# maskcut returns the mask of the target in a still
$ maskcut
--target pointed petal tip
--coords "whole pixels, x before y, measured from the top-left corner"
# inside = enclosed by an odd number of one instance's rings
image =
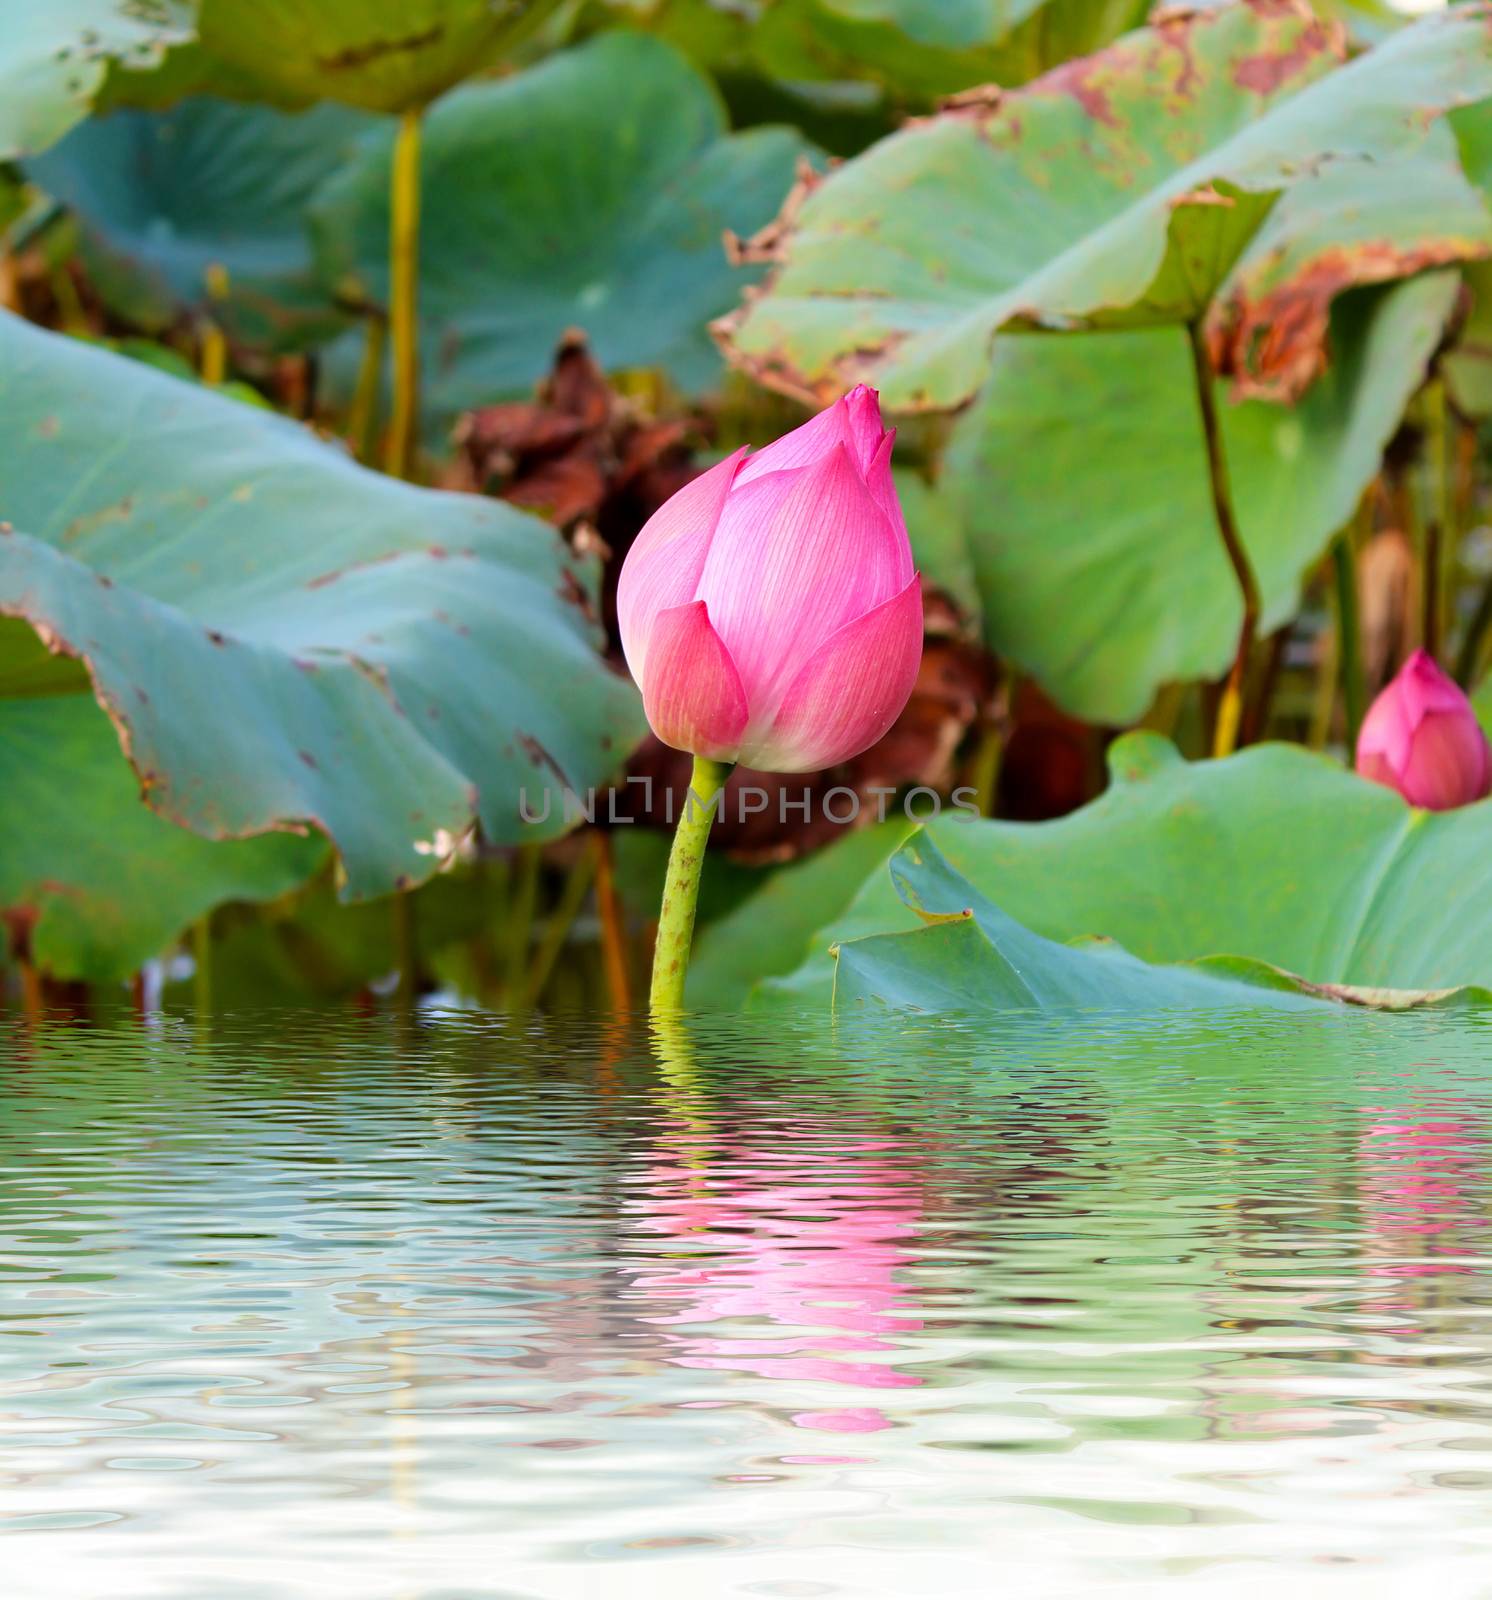
[[[882,445],[885,434],[882,422],[877,392],[861,383],[835,404],[843,408],[847,432],[854,443],[855,453],[862,468],[868,471]]]
[[[1470,716],[1470,702],[1462,689],[1439,665],[1435,658],[1424,649],[1419,647],[1408,657],[1386,692],[1400,692],[1404,697],[1411,716],[1415,721],[1432,711],[1454,711],[1463,709]]]

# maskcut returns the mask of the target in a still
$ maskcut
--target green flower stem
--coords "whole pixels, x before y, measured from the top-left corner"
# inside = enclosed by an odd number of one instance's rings
[[[615,1013],[628,1013],[631,1009],[631,977],[628,951],[625,914],[616,887],[612,844],[610,834],[602,830],[597,837],[596,897],[600,923],[602,956],[610,1008]]]
[[[522,1009],[529,1010],[536,1006],[590,889],[597,868],[599,835],[593,833],[586,839],[567,876],[558,901],[545,929],[529,968],[523,995]]]
[[[199,360],[201,381],[209,387],[221,386],[226,379],[228,366],[228,343],[218,320],[209,310],[201,319]],[[229,297],[229,276],[227,268],[218,263],[208,265],[205,274],[206,295],[210,305],[220,304]]]
[[[417,347],[417,286],[420,209],[420,176],[421,112],[417,109],[403,112],[396,137],[391,178],[389,324],[393,361],[392,413],[385,451],[385,470],[394,477],[409,478],[416,422],[418,356]]]
[[[347,436],[357,460],[366,465],[372,461],[374,453],[374,433],[379,405],[379,391],[386,336],[386,326],[382,317],[369,314],[365,319],[363,348],[347,421]]]
[[[212,937],[211,912],[203,914],[191,927],[191,944],[194,963],[194,1007],[200,1016],[209,1016],[213,1008],[212,955]]]
[[[1492,628],[1492,578],[1489,578],[1483,589],[1473,616],[1464,636],[1457,656],[1455,676],[1457,682],[1470,693],[1480,679],[1480,667],[1485,639]]]
[[[1428,513],[1425,518],[1422,552],[1423,648],[1438,661],[1442,647],[1444,566],[1454,554],[1452,475],[1449,462],[1450,441],[1447,403],[1444,382],[1437,379],[1428,385],[1424,394],[1425,455],[1428,472]]]
[[[1237,745],[1242,714],[1245,680],[1261,609],[1257,580],[1238,528],[1231,495],[1220,422],[1217,413],[1213,387],[1214,377],[1200,322],[1194,320],[1188,329],[1216,523],[1224,549],[1237,581],[1243,606],[1243,615],[1232,665],[1221,695],[1214,728],[1212,755],[1217,758],[1231,754]]]
[[[528,965],[534,917],[537,906],[541,865],[541,845],[520,845],[510,886],[506,915],[503,993],[505,1006],[510,1010],[521,1010],[524,994],[524,976]]]
[[[654,1017],[680,1013],[684,1008],[684,991],[693,932],[700,879],[710,829],[718,808],[716,802],[730,773],[730,766],[696,755],[682,814],[679,818],[669,860],[660,913],[651,980],[650,1009]]]
[[[1344,706],[1348,759],[1353,758],[1364,713],[1364,675],[1361,657],[1357,575],[1353,531],[1350,527],[1337,536],[1332,547],[1334,573],[1339,666]]]
[[[969,779],[975,792],[974,802],[981,816],[995,817],[1000,772],[1004,750],[1005,731],[1002,725],[990,725],[981,732],[970,764]]]
[[[398,974],[396,1003],[404,1008],[412,1007],[418,996],[418,939],[415,904],[411,891],[402,889],[395,892],[390,902],[392,939]]]

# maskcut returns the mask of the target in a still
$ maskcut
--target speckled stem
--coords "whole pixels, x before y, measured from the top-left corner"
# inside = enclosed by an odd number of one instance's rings
[[[716,801],[730,772],[730,766],[696,755],[689,790],[677,825],[667,870],[654,953],[649,1007],[654,1017],[680,1013],[684,1008],[684,995],[700,879],[710,828],[718,809]]]

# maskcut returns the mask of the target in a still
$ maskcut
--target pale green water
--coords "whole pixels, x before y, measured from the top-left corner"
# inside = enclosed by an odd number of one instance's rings
[[[855,1038],[717,1024],[658,1066],[639,1034],[468,1017],[221,1019],[209,1042],[183,1020],[30,1033],[0,1020],[6,1086],[0,1137],[0,1578],[6,1597],[129,1600],[462,1600],[634,1596],[1258,1596],[1492,1596],[1491,1026],[1353,1015],[1192,1023],[1017,1022],[979,1038],[947,1029]]]

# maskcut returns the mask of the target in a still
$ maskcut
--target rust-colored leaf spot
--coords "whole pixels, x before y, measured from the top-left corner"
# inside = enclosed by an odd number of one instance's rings
[[[1322,54],[1329,54],[1340,60],[1346,56],[1345,33],[1339,24],[1315,17],[1303,8],[1290,7],[1309,20],[1286,49],[1260,52],[1240,59],[1233,69],[1233,80],[1240,88],[1264,96],[1272,95],[1304,74]]]
[[[1091,119],[1110,127],[1119,127],[1120,121],[1111,104],[1107,82],[1113,71],[1101,56],[1070,61],[1048,73],[1039,80],[1040,89],[1051,94],[1071,96]]]
[[[537,738],[520,731],[518,737],[521,747],[536,767],[547,768],[562,786],[567,786],[569,781],[563,769]]]
[[[360,69],[393,55],[417,52],[438,43],[445,33],[444,24],[437,23],[422,32],[394,39],[376,39],[349,46],[338,52],[317,58],[317,67],[326,72],[340,72]]]
[[[590,619],[593,614],[589,599],[585,588],[571,568],[566,567],[561,574],[559,593],[562,600],[574,606]]]

